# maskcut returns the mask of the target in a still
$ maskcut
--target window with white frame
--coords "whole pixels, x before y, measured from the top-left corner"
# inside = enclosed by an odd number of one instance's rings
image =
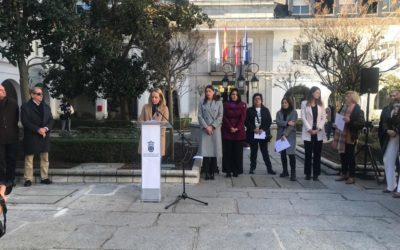
[[[306,60],[310,57],[309,56],[310,45],[307,43],[303,44],[298,44],[293,46],[293,60],[295,61],[302,60]]]
[[[294,5],[292,8],[292,15],[308,15],[310,14],[310,10],[309,5]]]
[[[400,8],[400,0],[383,0],[382,3],[382,12],[385,13],[394,12]]]

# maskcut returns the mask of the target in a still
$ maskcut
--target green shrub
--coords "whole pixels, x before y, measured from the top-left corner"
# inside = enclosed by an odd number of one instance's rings
[[[135,161],[139,157],[138,153],[138,144],[137,140],[125,139],[94,138],[52,138],[51,142],[50,159],[67,162],[77,162],[81,163],[86,162],[123,162],[127,163]]]
[[[174,129],[184,130],[188,130],[189,128],[189,126],[192,120],[193,119],[188,117],[186,118],[174,118]]]
[[[134,124],[130,121],[122,120],[96,120],[92,119],[88,120],[75,118],[76,119],[72,118],[71,124],[71,128],[74,130],[78,129],[81,127],[93,127],[91,128],[98,127],[119,128],[133,128]],[[53,128],[55,129],[59,129],[61,128],[61,124],[60,120],[56,119],[58,120],[54,120],[54,123]]]
[[[298,119],[296,122],[296,131],[302,131],[302,129],[303,123],[301,119]]]

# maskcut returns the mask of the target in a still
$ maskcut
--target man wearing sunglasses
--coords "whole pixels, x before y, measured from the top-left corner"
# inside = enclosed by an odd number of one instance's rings
[[[53,120],[50,107],[43,101],[43,90],[39,87],[34,87],[31,91],[31,99],[26,103],[21,106],[21,121],[24,127],[24,137],[23,141],[25,157],[25,172],[24,174],[25,182],[24,186],[27,187],[31,186],[34,180],[33,175],[33,159],[35,154],[40,154],[40,166],[41,184],[50,184],[53,182],[49,179],[48,174],[49,162],[48,155],[50,144],[50,135],[49,133],[52,128]]]

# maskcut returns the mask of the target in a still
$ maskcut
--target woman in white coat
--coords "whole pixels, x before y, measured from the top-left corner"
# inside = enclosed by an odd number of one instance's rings
[[[317,181],[320,174],[320,168],[322,145],[325,138],[325,134],[324,127],[326,120],[326,112],[323,104],[321,100],[321,92],[319,88],[314,86],[310,89],[307,100],[303,101],[301,105],[301,116],[303,124],[302,131],[302,138],[304,142],[305,151],[304,172],[306,181],[311,179],[311,165],[312,167],[313,180]]]
[[[222,146],[221,129],[223,117],[223,105],[221,101],[216,100],[215,90],[212,85],[207,85],[205,88],[205,96],[204,100],[200,102],[198,112],[198,118],[201,129],[200,148],[199,152],[202,157],[203,155],[203,169],[205,173],[205,180],[214,180],[214,174],[217,170],[217,157],[222,157]]]

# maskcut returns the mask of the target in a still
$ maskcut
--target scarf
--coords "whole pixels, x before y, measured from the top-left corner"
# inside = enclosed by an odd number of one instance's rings
[[[334,139],[336,143],[337,141],[337,149],[339,153],[344,153],[345,151],[345,144],[354,144],[354,141],[352,141],[351,136],[347,123],[346,123],[343,131],[341,131],[338,129],[335,130],[335,135]],[[350,117],[351,113],[353,112],[354,108],[357,105],[352,105],[352,107],[348,107],[347,105],[344,105],[340,112],[340,114],[346,117]]]

